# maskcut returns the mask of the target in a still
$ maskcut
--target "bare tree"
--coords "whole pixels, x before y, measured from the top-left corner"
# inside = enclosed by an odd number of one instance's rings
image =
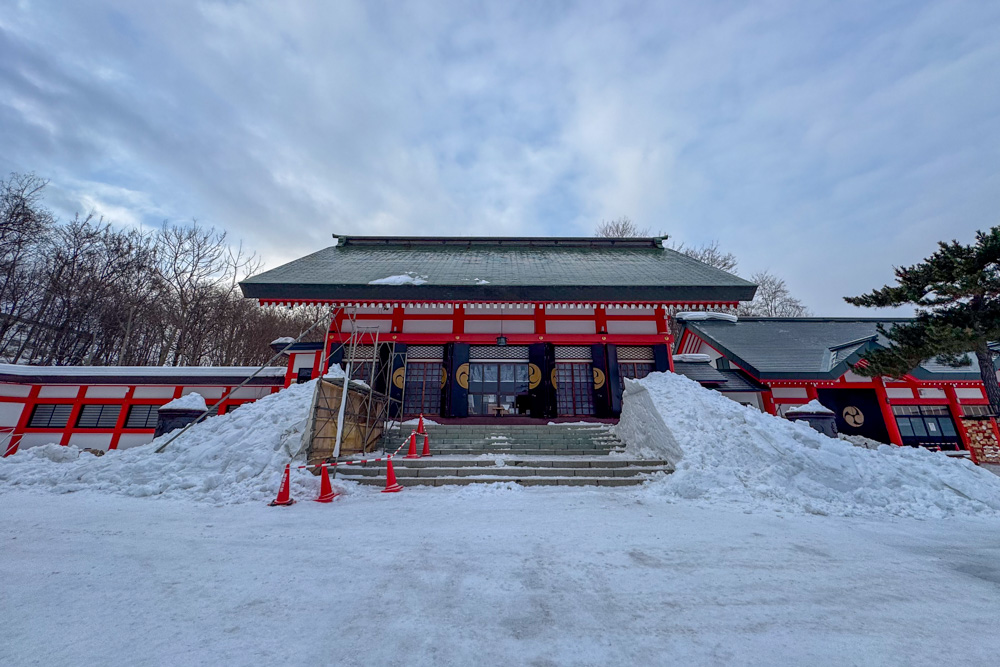
[[[650,231],[648,227],[640,228],[627,216],[622,216],[616,219],[608,221],[603,221],[596,227],[595,236],[599,237],[614,238],[645,237],[649,235]]]
[[[737,310],[737,314],[741,316],[774,317],[802,317],[810,314],[808,309],[797,299],[792,296],[784,280],[779,278],[767,271],[760,271],[750,277],[751,281],[758,285],[754,300],[741,303]]]
[[[718,269],[735,274],[738,263],[736,256],[732,253],[721,251],[718,240],[716,240],[701,246],[686,246],[682,243],[670,246],[672,249]]]

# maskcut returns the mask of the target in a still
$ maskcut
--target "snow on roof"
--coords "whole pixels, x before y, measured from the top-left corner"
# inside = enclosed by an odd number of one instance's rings
[[[182,366],[178,367],[160,366],[40,366],[0,364],[0,375],[41,376],[64,377],[68,376],[143,377],[210,377],[225,376],[245,378],[257,371],[259,367]],[[287,367],[266,367],[257,375],[268,377],[283,377]]]
[[[711,356],[706,354],[694,353],[686,353],[684,354],[677,354],[673,355],[673,361],[677,362],[696,363],[707,363],[711,362]]]
[[[832,415],[836,413],[820,403],[816,398],[806,403],[786,410],[785,414],[813,413],[818,414],[828,414]]]
[[[169,410],[196,410],[204,412],[207,408],[206,402],[203,396],[196,392],[192,392],[179,398],[172,400],[159,408],[160,411]]]
[[[271,346],[280,345],[284,346],[295,342],[296,338],[289,336],[285,336],[274,339],[270,344]]]
[[[734,323],[738,321],[738,317],[732,314],[709,311],[699,311],[695,312],[689,311],[675,313],[674,318],[678,321],[694,321],[717,320],[732,322]]]
[[[427,284],[427,275],[421,276],[413,272],[408,272],[404,274],[394,275],[369,281],[367,284],[372,285],[406,285],[408,284],[417,285]]]

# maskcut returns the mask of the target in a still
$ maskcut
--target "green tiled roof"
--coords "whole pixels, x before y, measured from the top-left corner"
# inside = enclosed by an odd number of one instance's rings
[[[906,319],[840,318],[741,318],[735,323],[718,320],[688,321],[683,325],[741,367],[760,379],[832,379],[841,376],[867,350],[874,346],[885,346],[889,342],[876,330],[880,323],[890,330],[894,323],[911,321]],[[929,359],[913,372],[914,377],[928,379],[979,380],[979,368],[973,356],[971,365],[953,369]]]
[[[240,284],[246,297],[270,299],[383,299],[526,300],[721,301],[729,302],[752,299],[756,285],[662,246],[659,239],[396,237],[341,237],[338,244],[247,279]],[[374,281],[407,275],[414,280],[409,284],[370,284]]]

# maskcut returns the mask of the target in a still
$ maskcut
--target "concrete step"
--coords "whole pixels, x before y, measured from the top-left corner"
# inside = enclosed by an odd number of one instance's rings
[[[530,476],[492,476],[484,478],[466,477],[397,477],[397,482],[402,486],[445,486],[468,485],[476,483],[487,483],[512,482],[524,486],[593,486],[610,487],[635,486],[647,481],[642,477],[623,477],[607,478],[585,477],[552,477]],[[384,479],[372,477],[350,476],[345,475],[339,478],[358,482],[365,485],[380,486],[384,484]]]
[[[435,456],[419,459],[394,458],[394,470],[398,481],[402,486],[421,485],[441,486],[480,483],[512,482],[528,486],[540,485],[571,486],[589,485],[600,486],[623,486],[641,484],[653,475],[673,472],[668,461],[590,455],[573,458],[565,455],[491,457],[487,455],[477,458],[457,456]],[[363,484],[385,485],[385,461],[336,467],[336,478],[356,481]]]
[[[608,424],[513,425],[499,424],[482,425],[448,424],[444,425],[430,425],[426,427],[432,451],[454,454],[493,453],[562,455],[605,454],[620,449],[623,445],[608,429]],[[382,441],[382,448],[393,452],[405,439],[414,426],[408,425],[400,429],[394,429],[387,432]]]

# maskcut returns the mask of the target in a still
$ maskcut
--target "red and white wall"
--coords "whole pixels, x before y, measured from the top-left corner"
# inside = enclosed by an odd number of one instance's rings
[[[19,448],[51,443],[103,450],[127,448],[152,441],[155,428],[155,408],[194,391],[204,396],[209,407],[226,395],[218,410],[220,414],[279,390],[284,386],[285,368],[267,368],[247,386],[228,393],[254,372],[257,368],[50,367],[0,365],[0,452],[12,453]]]

